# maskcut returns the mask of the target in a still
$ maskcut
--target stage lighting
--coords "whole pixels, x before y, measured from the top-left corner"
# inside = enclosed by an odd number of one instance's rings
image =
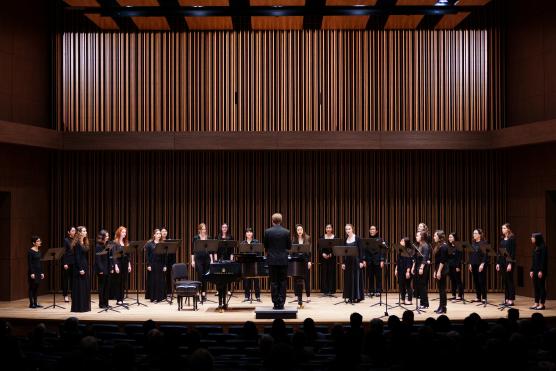
[[[451,6],[455,5],[460,1],[458,0],[437,0],[435,6]]]

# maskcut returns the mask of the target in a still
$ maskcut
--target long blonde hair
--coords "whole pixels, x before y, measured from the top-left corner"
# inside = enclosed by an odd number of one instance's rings
[[[78,226],[76,229],[76,233],[72,242],[72,249],[79,242],[82,235],[82,231],[85,229],[86,231],[86,227],[82,226]],[[83,241],[81,244],[86,252],[89,248],[89,240],[87,236],[85,236],[84,238],[83,236]]]

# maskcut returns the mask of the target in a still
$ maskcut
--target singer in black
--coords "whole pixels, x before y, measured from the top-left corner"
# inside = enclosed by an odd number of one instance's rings
[[[443,314],[447,312],[446,280],[448,271],[448,246],[445,240],[445,232],[442,230],[438,230],[434,233],[433,238],[435,245],[434,255],[435,269],[432,277],[438,281],[439,300],[439,306],[434,312],[438,314]]]
[[[463,296],[462,272],[461,268],[462,262],[462,252],[457,250],[456,246],[456,242],[458,242],[459,238],[456,232],[451,232],[448,237],[448,259],[449,275],[451,284],[452,296],[451,300],[454,302],[462,300]]]
[[[529,309],[538,310],[545,310],[546,290],[546,279],[548,271],[548,252],[544,240],[544,236],[540,233],[533,233],[531,237],[531,243],[533,244],[532,261],[530,272],[530,277],[533,281],[534,287],[535,304]]]
[[[62,265],[63,263],[61,274],[62,289],[65,302],[69,302],[69,298],[68,293],[72,289],[73,275],[73,271],[74,257],[73,253],[72,242],[75,236],[76,231],[75,227],[71,226],[67,231],[64,240],[64,254],[62,260]]]
[[[366,272],[368,280],[368,292],[370,296],[379,296],[382,291],[382,271],[384,267],[385,256],[380,249],[378,252],[372,253],[365,251],[365,258]],[[383,239],[379,236],[379,232],[377,226],[371,225],[369,231],[369,238],[376,240],[379,244],[383,244]]]
[[[405,237],[400,240],[400,245],[404,247],[408,256],[402,256],[401,253],[398,257],[397,262],[395,269],[395,275],[398,279],[399,286],[400,290],[400,297],[405,305],[412,305],[413,291],[411,284],[412,280],[412,276],[411,271],[413,265],[414,255],[415,252],[412,246],[409,238]]]
[[[260,282],[259,278],[250,278],[243,280],[244,293],[245,297],[244,301],[248,301],[251,300],[251,290],[254,289],[255,293],[256,301],[261,302],[260,295]],[[245,231],[245,240],[240,243],[245,244],[257,244],[260,242],[254,238],[254,234],[252,228],[248,227]],[[257,256],[261,256],[259,252],[257,252]]]
[[[194,252],[191,256],[192,267],[196,272],[198,278],[202,285],[201,294],[201,302],[204,302],[206,299],[207,283],[205,275],[210,271],[210,265],[213,261],[213,255],[202,251],[200,252]],[[195,241],[200,240],[207,240],[211,239],[207,232],[207,227],[205,223],[200,223],[197,228],[198,233],[193,237],[192,244],[192,252],[194,248]]]
[[[272,300],[274,305],[273,309],[284,309],[286,294],[288,258],[288,252],[291,248],[290,232],[281,226],[282,220],[282,215],[278,213],[272,214],[272,227],[265,230],[263,241],[267,254],[267,261],[269,269],[271,292]]]
[[[352,303],[358,303],[364,299],[364,280],[363,276],[364,260],[364,254],[361,240],[355,233],[353,225],[349,224],[346,224],[345,229],[346,235],[345,246],[356,248],[358,252],[357,256],[346,256],[341,267],[344,272],[344,282],[343,297],[345,301]]]
[[[74,267],[73,288],[71,294],[72,299],[71,308],[71,312],[87,312],[91,310],[90,291],[90,279],[88,261],[89,242],[87,235],[86,227],[80,226],[76,228],[76,233],[72,244],[73,246],[75,260],[74,261]]]
[[[516,258],[516,240],[509,223],[506,223],[501,226],[502,232],[502,238],[499,246],[505,248],[507,255],[501,254],[499,252],[496,266],[496,270],[502,273],[502,278],[505,289],[505,301],[501,305],[513,306],[515,299],[515,293],[514,270]]]
[[[305,290],[308,304],[311,301],[310,296],[311,296],[310,279],[310,271],[312,266],[311,259],[311,254],[301,253],[296,253],[291,255],[293,259],[293,257],[301,259],[306,263],[306,268],[304,277],[294,277],[294,292],[298,299],[298,305],[301,306],[303,305],[302,297],[303,293],[303,285],[305,285]],[[297,223],[296,228],[296,233],[292,240],[292,244],[300,244],[311,245],[311,240],[310,236],[305,233],[302,225]]]
[[[488,256],[482,251],[481,246],[487,243],[484,239],[484,235],[482,229],[478,228],[473,231],[473,241],[471,246],[470,261],[468,266],[469,272],[472,272],[473,281],[476,291],[476,299],[471,302],[481,302],[486,303],[487,298],[486,279],[486,275],[488,264]]]
[[[420,308],[425,309],[429,308],[428,293],[429,267],[431,258],[431,250],[430,245],[426,242],[427,234],[424,232],[417,232],[416,236],[416,240],[418,244],[416,247],[414,262],[412,268],[412,274],[414,277],[415,290],[414,295],[420,299]]]
[[[127,228],[121,225],[116,231],[113,241],[110,242],[112,247],[112,259],[110,288],[111,296],[116,299],[118,305],[123,305],[125,285],[126,285],[126,277],[131,271],[131,263],[128,256],[125,253],[125,247],[130,245],[129,244],[127,232]]]
[[[233,260],[233,253],[228,246],[219,246],[217,253],[217,260],[222,261],[226,261]],[[233,240],[233,236],[231,234],[229,230],[229,226],[226,222],[221,225],[221,229],[217,236],[218,241],[219,240],[229,241]],[[226,284],[218,290],[218,294],[222,299],[226,299],[225,298],[226,291],[231,296],[230,288],[230,284]],[[225,300],[222,305],[226,305]]]
[[[109,234],[105,229],[99,231],[95,248],[95,261],[94,270],[97,276],[99,301],[99,308],[107,308],[109,304],[109,289],[110,267],[108,250],[104,255],[97,255],[98,253],[105,252],[109,238]]]
[[[145,244],[145,248],[147,260],[147,275],[148,273],[147,285],[148,297],[152,303],[156,303],[163,301],[166,297],[165,275],[167,270],[166,256],[162,254],[156,254],[155,251],[156,247],[161,241],[161,232],[158,228],[153,231],[152,238]]]
[[[327,295],[333,295],[336,291],[336,259],[334,255],[332,249],[326,248],[321,251],[320,262],[321,260],[321,266],[320,270],[321,274],[321,292]],[[325,234],[320,239],[334,239],[335,237],[333,228],[331,224],[327,224],[325,228]]]
[[[166,289],[166,293],[172,292],[172,284],[173,286],[171,272],[173,266],[177,261],[177,253],[175,252],[173,253],[167,253],[166,258],[166,267],[169,267],[165,272]],[[161,234],[161,242],[165,242],[167,240],[172,240],[168,236],[168,229],[165,227],[160,228]]]
[[[39,250],[42,243],[40,237],[36,236],[31,236],[32,247],[28,251],[27,257],[28,269],[29,302],[29,308],[39,308],[43,306],[37,303],[37,294],[39,285],[41,281],[45,277],[42,269],[41,260],[41,254]]]

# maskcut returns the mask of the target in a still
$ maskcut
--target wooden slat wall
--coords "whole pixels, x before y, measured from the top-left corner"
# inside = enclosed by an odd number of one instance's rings
[[[490,240],[496,241],[500,224],[506,221],[506,184],[502,158],[494,152],[431,151],[331,152],[282,152],[260,151],[256,152],[71,152],[59,153],[53,161],[52,190],[51,246],[60,246],[66,225],[86,225],[92,237],[101,226],[109,229],[112,235],[119,225],[127,225],[131,239],[147,239],[154,227],[167,226],[171,237],[184,239],[184,243],[179,253],[179,260],[189,262],[191,240],[199,222],[207,222],[210,234],[214,236],[223,221],[229,222],[234,237],[241,238],[245,227],[253,226],[257,238],[261,238],[273,212],[283,212],[286,227],[291,228],[300,222],[315,239],[322,234],[325,224],[332,223],[341,237],[345,223],[353,223],[358,234],[367,236],[369,224],[377,224],[388,241],[395,243],[403,236],[413,236],[418,222],[426,222],[432,230],[439,228],[460,233],[465,240],[469,240],[473,228],[482,227]],[[318,289],[318,254],[313,253],[316,268],[312,274],[312,287]],[[489,275],[491,290],[501,287],[491,268]],[[340,274],[337,281],[342,285]]]
[[[474,131],[493,130],[501,127],[501,73],[497,30],[462,30],[440,31],[412,30],[408,31],[293,31],[152,33],[66,33],[61,35],[61,73],[56,94],[62,101],[58,116],[58,129],[68,131],[289,131],[314,130],[338,131],[419,130]]]

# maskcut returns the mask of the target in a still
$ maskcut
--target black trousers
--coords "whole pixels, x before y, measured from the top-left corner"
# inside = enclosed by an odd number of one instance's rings
[[[269,271],[271,291],[271,295],[273,303],[275,307],[283,307],[285,302],[286,297],[287,275],[288,265],[280,266],[273,266],[269,266]]]
[[[334,294],[336,291],[336,259],[337,258],[333,257],[329,259],[321,258],[321,292],[325,294]]]
[[[219,307],[223,307],[223,306],[227,305],[227,289],[229,285],[225,283],[220,283],[216,285],[216,288],[218,293],[219,303]]]
[[[401,300],[405,300],[405,299],[407,295],[408,300],[412,302],[413,294],[413,290],[411,285],[412,279],[411,274],[409,279],[407,279],[404,272],[398,272],[398,281],[400,290],[400,294]]]
[[[472,270],[473,282],[475,286],[476,294],[478,300],[487,300],[486,279],[486,263],[483,270],[483,271],[479,273],[479,265],[472,265]]]
[[[426,265],[423,271],[423,275],[419,275],[416,271],[416,275],[414,279],[415,285],[415,297],[419,297],[420,303],[423,306],[429,306],[428,293],[429,269]],[[418,267],[415,268],[418,272]]]
[[[439,303],[440,307],[445,308],[446,308],[447,304],[447,295],[446,291],[447,281],[447,275],[445,274],[441,274],[441,276],[438,282],[439,299]]]
[[[502,278],[504,283],[505,291],[505,299],[510,300],[515,300],[515,290],[514,273],[515,265],[512,265],[512,270],[509,272],[506,271],[506,266],[500,266],[500,270],[502,271]]]
[[[206,259],[199,259],[195,256],[195,270],[197,273],[198,278],[201,283],[202,287],[201,288],[202,293],[206,293],[207,289],[207,282],[205,276],[206,273],[209,272],[210,268],[210,258]]]
[[[452,296],[456,296],[456,293],[460,298],[464,296],[463,295],[462,273],[463,272],[457,272],[455,266],[450,266],[449,275],[450,280],[451,284]]]
[[[61,275],[61,276],[63,296],[68,296],[68,292],[72,289],[73,283],[73,264],[68,264],[68,268],[69,269],[65,270],[62,264]]]
[[[99,305],[99,307],[104,307],[108,306],[109,301],[110,289],[109,280],[110,282],[110,275],[108,274],[97,274],[98,282]]]
[[[305,276],[303,277],[294,277],[294,290],[295,294],[298,298],[298,302],[302,304],[303,285],[305,285],[305,290],[307,298],[308,296],[309,298],[311,294],[310,281],[310,270],[306,268],[305,272]]]
[[[250,298],[251,290],[254,289],[256,298],[260,298],[260,280],[257,278],[251,278],[249,279],[245,279],[244,278],[243,283],[245,298]]]
[[[535,303],[545,304],[546,296],[546,275],[543,275],[543,277],[539,279],[538,276],[538,272],[534,272],[533,279],[534,289]]]
[[[40,281],[39,279],[33,279],[29,278],[28,280],[28,284],[29,290],[28,289],[29,299],[30,305],[37,304],[37,294]]]
[[[367,264],[367,268],[368,290],[369,293],[382,293],[382,268],[378,265],[372,264],[368,265]]]
[[[110,279],[109,288],[111,297],[112,297],[119,302],[123,301],[124,297],[124,283],[122,275],[123,275],[123,273],[120,269],[120,273],[116,273],[115,270],[110,276],[109,281]]]

